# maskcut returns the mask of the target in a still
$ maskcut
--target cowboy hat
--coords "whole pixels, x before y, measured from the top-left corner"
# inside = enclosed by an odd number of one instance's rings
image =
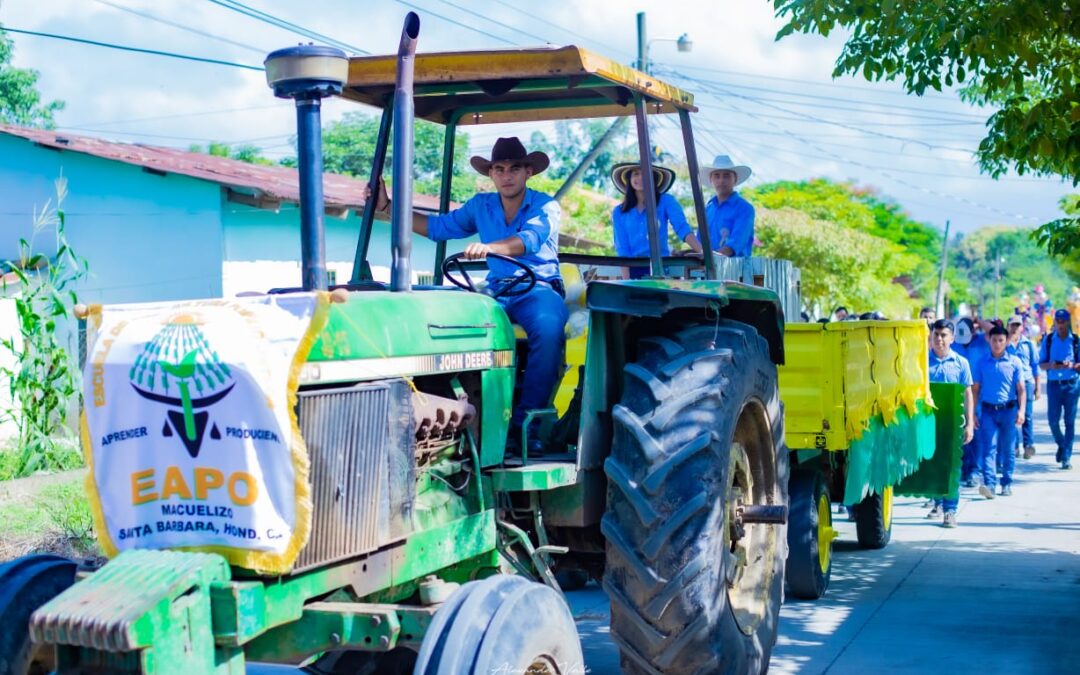
[[[735,185],[739,185],[745,181],[750,177],[752,172],[749,166],[741,165],[735,165],[728,155],[717,155],[714,159],[711,165],[704,166],[700,168],[699,176],[702,183],[710,184],[712,173],[719,170],[731,171],[736,174],[736,180]]]
[[[518,137],[498,138],[493,147],[490,160],[479,156],[474,156],[470,159],[470,163],[477,172],[485,176],[489,175],[490,170],[493,163],[502,161],[519,162],[532,168],[534,176],[547,169],[550,163],[549,157],[545,153],[538,151],[528,153]]]
[[[630,176],[634,170],[640,170],[640,164],[636,162],[630,163],[621,163],[614,166],[611,172],[611,178],[616,188],[621,192],[626,193],[630,184]],[[658,192],[662,194],[671,188],[675,179],[675,172],[667,168],[653,165],[652,168]]]

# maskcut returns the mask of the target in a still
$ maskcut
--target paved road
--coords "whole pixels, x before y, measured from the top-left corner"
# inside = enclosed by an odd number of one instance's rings
[[[1045,398],[1036,407],[1037,456],[1029,461],[1019,460],[1014,496],[987,501],[972,490],[963,490],[957,530],[944,530],[938,520],[927,520],[920,500],[899,498],[895,506],[892,543],[881,551],[862,551],[855,546],[854,523],[837,522],[842,537],[836,542],[832,581],[827,597],[814,602],[790,601],[782,607],[779,639],[770,665],[773,673],[852,675],[895,673],[926,675],[974,672],[1020,674],[1080,672],[1080,640],[1076,622],[1080,615],[1080,457],[1075,470],[1064,473],[1053,461],[1053,443],[1045,422]],[[568,594],[577,623],[590,674],[606,675],[619,673],[618,654],[608,635],[608,600],[593,583],[584,590]],[[283,673],[288,669],[256,667],[254,672]]]
[[[771,672],[840,675],[873,673],[948,674],[969,672],[1018,674],[1080,672],[1080,640],[1076,622],[1080,615],[1080,460],[1073,471],[1062,472],[1053,461],[1054,445],[1045,420],[1045,398],[1036,407],[1037,456],[1029,461],[1019,460],[1013,497],[984,500],[973,490],[963,490],[959,513],[960,527],[954,530],[941,529],[939,520],[927,520],[920,499],[897,498],[892,543],[880,552],[856,549],[854,523],[839,522],[831,587],[825,598],[814,602],[790,601],[782,607],[779,639],[771,663]],[[591,587],[570,595],[591,673],[618,673],[618,657],[607,636],[607,597]]]

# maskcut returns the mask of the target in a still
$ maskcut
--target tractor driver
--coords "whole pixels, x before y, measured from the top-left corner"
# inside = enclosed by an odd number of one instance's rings
[[[426,216],[414,214],[412,227],[415,232],[437,242],[479,235],[479,241],[468,244],[464,250],[464,258],[471,260],[485,259],[489,253],[513,257],[525,265],[536,275],[537,284],[524,295],[505,295],[498,298],[511,320],[524,328],[528,342],[528,356],[520,400],[511,417],[510,446],[520,444],[522,426],[528,410],[548,407],[562,368],[567,312],[557,254],[561,207],[552,197],[526,187],[528,179],[544,171],[551,162],[546,154],[536,151],[529,153],[517,137],[497,139],[489,159],[473,156],[469,162],[477,172],[492,179],[496,193],[477,193],[459,208],[445,214]],[[499,259],[490,259],[488,283],[495,290],[523,271],[515,266]],[[376,210],[386,211],[391,207],[384,185],[380,179]],[[543,444],[530,435],[529,452],[539,451]]]

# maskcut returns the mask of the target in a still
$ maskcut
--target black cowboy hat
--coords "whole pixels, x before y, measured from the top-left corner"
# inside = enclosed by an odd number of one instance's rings
[[[641,164],[633,161],[632,163],[621,163],[614,166],[611,172],[611,177],[616,188],[621,192],[625,193],[629,189],[631,172],[635,170],[640,170]],[[659,193],[667,192],[673,184],[675,179],[675,172],[665,167],[653,165],[654,181]]]
[[[490,160],[479,156],[473,156],[470,160],[470,164],[478,173],[487,176],[493,163],[503,161],[519,162],[531,167],[534,175],[541,173],[550,165],[550,159],[545,153],[538,151],[527,153],[526,149],[517,137],[498,138],[493,147]]]

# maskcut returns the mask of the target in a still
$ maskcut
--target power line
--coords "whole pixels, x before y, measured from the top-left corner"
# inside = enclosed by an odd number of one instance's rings
[[[551,44],[548,39],[509,25],[468,9],[448,0],[439,0],[439,2],[448,5],[461,11],[489,22],[527,36],[533,39],[539,40],[543,43]]]
[[[489,37],[509,45],[517,46],[517,43],[511,41],[479,28],[465,24],[410,2],[403,0],[395,0],[399,3],[423,12],[428,15],[433,16],[444,21]]]
[[[145,54],[231,67],[262,72],[265,69],[261,67],[220,60],[149,49],[139,48],[56,34],[17,29],[6,26],[1,31],[33,36],[49,38],[129,52]]]
[[[224,37],[216,35],[144,12],[130,7],[114,3],[108,0],[94,0],[99,3],[136,16],[194,34],[222,42],[263,55],[267,54],[265,50]]]
[[[303,27],[299,25],[276,16],[249,6],[235,0],[209,0],[211,3],[287,31],[292,32],[346,51],[370,56],[370,52],[355,46],[332,38],[326,35]]]

